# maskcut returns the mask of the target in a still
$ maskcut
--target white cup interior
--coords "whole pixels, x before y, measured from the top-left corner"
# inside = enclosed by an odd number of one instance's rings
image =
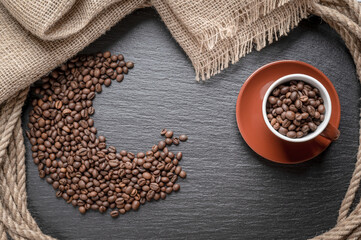
[[[264,120],[268,128],[278,137],[286,141],[293,142],[305,142],[310,140],[322,133],[328,124],[331,116],[332,107],[330,97],[327,91],[323,85],[319,81],[312,77],[304,74],[291,74],[280,78],[273,83],[268,89],[263,99],[262,110]],[[312,132],[303,137],[299,138],[290,138],[281,134],[272,127],[270,122],[267,117],[266,106],[268,99],[274,88],[284,83],[291,81],[292,80],[301,80],[310,85],[319,89],[322,98],[324,102],[325,110],[325,117],[323,122],[317,127],[316,131]]]

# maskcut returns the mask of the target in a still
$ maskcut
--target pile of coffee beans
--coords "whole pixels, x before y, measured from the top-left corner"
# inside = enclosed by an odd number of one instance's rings
[[[266,109],[268,118],[273,128],[281,134],[291,138],[300,138],[305,136],[311,132],[315,131],[324,119],[325,107],[323,104],[323,100],[318,89],[302,81],[291,81],[284,84],[277,86],[272,92],[268,98]]]
[[[102,213],[111,208],[110,216],[115,217],[132,209],[136,210],[147,201],[165,199],[167,194],[180,189],[180,185],[176,183],[178,177],[185,178],[187,173],[178,165],[182,158],[182,152],[174,153],[167,148],[172,144],[177,145],[182,141],[188,140],[186,134],[175,137],[172,131],[164,129],[160,133],[166,138],[145,152],[134,153],[123,150],[118,152],[115,147],[106,145],[106,137],[97,135],[97,130],[94,126],[94,121],[90,116],[94,114],[93,101],[96,92],[102,92],[102,86],[111,86],[112,79],[121,82],[130,69],[135,65],[131,62],[125,62],[123,55],[112,55],[109,51],[91,56],[81,56],[73,58],[41,79],[34,87],[32,94],[32,104],[33,108],[30,112],[27,135],[30,141],[33,159],[38,168],[39,176],[51,184],[56,191],[56,195],[79,209],[82,214],[91,209]]]

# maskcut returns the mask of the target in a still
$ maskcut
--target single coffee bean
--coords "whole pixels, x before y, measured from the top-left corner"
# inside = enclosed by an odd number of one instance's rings
[[[296,136],[298,138],[299,138],[303,137],[304,133],[301,131],[297,131]]]
[[[132,69],[134,67],[134,63],[132,62],[126,62],[126,66],[128,69]]]
[[[309,96],[303,95],[301,96],[300,96],[299,100],[304,103],[308,101],[308,97]]]
[[[279,130],[280,126],[281,125],[277,122],[273,125],[272,126],[275,130]]]
[[[109,78],[105,79],[104,84],[107,88],[108,87],[111,85],[111,80],[112,79]]]
[[[289,120],[293,121],[295,118],[295,113],[292,111],[287,111],[286,114],[286,118]]]
[[[288,131],[292,131],[296,129],[296,125],[292,124],[288,127]]]
[[[307,110],[310,116],[313,117],[315,116],[315,108],[313,106],[309,105],[307,106]]]
[[[133,210],[137,210],[139,208],[140,204],[140,202],[136,200],[137,201],[133,201],[132,204],[132,208]]]
[[[185,171],[182,170],[179,174],[180,177],[182,178],[186,178],[187,175]]]
[[[281,107],[279,107],[275,109],[275,113],[278,115],[279,115],[285,110]],[[285,104],[284,103],[284,105],[285,105]]]
[[[294,112],[297,113],[298,111],[298,110],[294,104],[292,104],[289,106],[289,110]]]
[[[116,81],[119,82],[123,81],[124,77],[124,75],[122,74],[120,74],[116,76]]]
[[[297,88],[300,92],[301,91],[303,90],[304,82],[301,81],[297,83]]]
[[[302,132],[305,134],[307,134],[310,129],[311,128],[307,125],[303,125],[305,126],[302,126]]]
[[[295,106],[297,109],[301,109],[302,105],[303,105],[301,100],[299,99],[298,98],[295,102]]]
[[[291,125],[291,121],[287,119],[285,119],[282,123],[282,127],[287,128]]]
[[[171,145],[173,142],[174,141],[170,138],[166,138],[165,141],[165,142],[167,145]]]
[[[297,92],[295,91],[293,91],[290,96],[290,98],[292,101],[296,101],[298,96]]]
[[[279,88],[275,88],[272,92],[272,95],[276,97],[278,97],[280,93],[280,89]]]
[[[285,135],[287,134],[288,130],[286,128],[282,127],[280,127],[278,131],[279,131],[280,134]]]
[[[276,104],[278,99],[276,97],[272,96],[271,95],[268,99],[268,102],[273,105]]]
[[[325,108],[323,104],[322,104],[318,106],[317,111],[322,114],[325,113]]]
[[[308,92],[308,97],[313,98],[317,95],[316,94],[315,92],[311,90],[311,91]]]
[[[95,90],[98,94],[99,93],[102,91],[102,87],[99,83],[95,85]]]
[[[289,91],[289,87],[288,86],[284,86],[283,89],[282,87],[280,92],[281,94],[285,94]]]
[[[308,125],[311,131],[315,131],[317,129],[317,125],[313,122],[309,122]]]
[[[290,138],[296,138],[297,136],[296,132],[294,131],[291,131],[287,132],[286,136]]]
[[[183,141],[187,141],[188,138],[187,135],[180,135],[179,138],[179,140],[185,142]]]
[[[158,144],[158,148],[161,150],[163,150],[164,149],[166,145],[165,141],[160,141]]]
[[[108,51],[107,51],[103,53],[103,57],[106,58],[107,58],[111,57],[111,53]]]
[[[114,217],[118,217],[119,213],[117,210],[113,210],[115,211],[110,212],[111,217],[116,218]]]
[[[179,138],[175,138],[177,137],[173,138],[173,144],[175,145],[179,145]]]
[[[151,179],[152,175],[148,172],[144,172],[143,174],[143,178],[148,179],[148,180]]]
[[[305,112],[305,113],[300,114],[302,115],[302,119],[307,119],[309,116],[309,114]]]
[[[168,130],[165,134],[166,139],[167,138],[171,138],[173,135],[173,131]]]
[[[314,115],[315,120],[316,119],[319,119],[321,115],[317,110]]]
[[[180,185],[178,184],[174,184],[173,187],[173,191],[177,192],[178,191],[180,190]]]
[[[79,211],[81,214],[85,214],[86,212],[86,210],[84,206],[81,206],[79,207]]]

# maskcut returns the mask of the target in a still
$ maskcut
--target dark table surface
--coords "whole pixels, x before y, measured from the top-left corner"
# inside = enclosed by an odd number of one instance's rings
[[[259,52],[253,52],[208,81],[199,83],[194,80],[195,75],[190,61],[153,9],[136,11],[110,30],[107,34],[86,48],[86,53],[108,50],[124,54],[126,59],[136,62],[136,66],[121,84],[116,82],[95,97],[95,114],[93,118],[99,134],[106,136],[108,145],[114,145],[119,150],[124,149],[135,152],[147,150],[161,139],[159,132],[164,127],[172,129],[177,133],[188,133],[189,140],[177,147],[172,147],[173,151],[183,150],[184,157],[180,164],[188,173],[186,180],[179,180],[182,189],[165,200],[149,203],[116,219],[91,211],[84,215],[61,199],[57,199],[51,186],[38,177],[37,169],[32,160],[29,143],[26,139],[27,183],[29,209],[44,232],[60,239],[275,239],[306,239],[321,233],[334,226],[340,204],[345,193],[353,171],[358,145],[358,132],[360,88],[351,56],[340,38],[328,25],[315,18],[305,20],[286,37]],[[339,95],[341,103],[341,137],[319,156],[303,164],[288,166],[271,163],[254,153],[243,140],[236,125],[235,112],[236,101],[240,88],[250,74],[263,65],[280,59],[293,59],[310,63],[325,73],[333,83]],[[24,126],[27,121],[30,105],[25,105],[24,110]]]

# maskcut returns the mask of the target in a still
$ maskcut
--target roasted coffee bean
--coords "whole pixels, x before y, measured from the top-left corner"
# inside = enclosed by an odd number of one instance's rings
[[[86,213],[86,210],[84,206],[80,206],[79,208],[79,212],[83,214]]]
[[[275,130],[279,130],[280,126],[281,125],[277,122],[273,125],[272,126]]]
[[[185,171],[182,170],[179,174],[180,177],[182,178],[186,178],[186,174],[187,175]]]
[[[301,109],[301,108],[303,105],[301,100],[299,99],[298,98],[295,102],[295,106],[297,109]]]
[[[104,80],[104,84],[107,88],[108,87],[111,85],[111,80],[112,79],[108,78]]]
[[[296,138],[297,135],[295,131],[290,131],[288,132],[287,132],[286,136],[290,138]]]
[[[173,131],[168,130],[167,132],[166,130],[165,137],[167,138],[171,138],[173,135]]]
[[[319,105],[317,109],[320,114],[321,114],[325,113],[325,109],[324,105],[320,104],[322,105]]]
[[[187,141],[188,138],[187,135],[180,135],[179,138],[180,141]]]
[[[178,184],[174,184],[173,187],[173,191],[177,192],[178,191],[180,190],[180,185]]]
[[[108,51],[107,51],[103,53],[103,57],[106,58],[107,58],[111,57],[111,53]]]
[[[136,200],[137,201],[133,201],[132,204],[132,208],[133,210],[137,210],[139,208],[140,204],[140,202]]]
[[[134,67],[134,63],[132,62],[126,62],[126,66],[128,69],[132,69]]]
[[[271,95],[268,99],[268,102],[272,105],[276,104],[278,99],[276,97],[272,96]]]
[[[305,134],[307,134],[310,129],[311,128],[307,125],[303,125],[302,128],[302,132]]]
[[[313,117],[314,117],[315,113],[315,110],[313,106],[309,105],[307,106],[307,110],[310,116]]]
[[[160,141],[158,144],[158,148],[161,150],[163,150],[164,149],[166,145],[165,141]]]
[[[113,210],[115,211],[110,212],[111,217],[116,218],[114,217],[118,217],[119,213],[118,210]]]
[[[281,107],[279,107],[275,109],[276,116],[277,115],[279,115],[283,113],[284,111],[285,110]],[[283,104],[285,106],[288,108],[287,105]]]
[[[315,123],[311,122],[309,122],[308,125],[311,131],[315,131],[317,129],[317,125]]]
[[[299,100],[304,103],[308,101],[308,97],[309,96],[303,95],[301,96],[300,96]]]
[[[298,131],[296,134],[297,138],[299,138],[303,137],[304,133],[302,131]]]
[[[116,81],[118,82],[122,82],[124,78],[124,75],[122,74],[120,74],[116,76]]]
[[[283,88],[282,86],[280,93],[282,94],[286,94],[289,90],[289,86],[284,86]]]
[[[287,119],[285,119],[282,123],[282,127],[287,128],[291,125],[291,121]]]
[[[290,98],[294,103],[297,99],[298,95],[296,91],[293,91],[290,96]]]
[[[272,95],[276,97],[279,96],[280,92],[280,89],[279,88],[275,88],[272,92]]]
[[[165,141],[165,142],[167,145],[171,145],[173,142],[174,141],[170,138],[166,138]]]
[[[280,127],[278,131],[279,131],[279,133],[283,134],[281,135],[286,135],[288,131],[286,128],[282,127]]]
[[[121,82],[128,70],[134,67],[133,62],[124,62],[124,55],[112,55],[109,51],[92,56],[75,57],[52,72],[49,77],[44,77],[41,82],[35,84],[35,98],[32,102],[33,109],[30,113],[28,137],[32,146],[34,161],[38,166],[39,176],[45,179],[57,191],[55,196],[60,197],[75,206],[83,213],[90,209],[104,213],[108,208],[113,210],[109,213],[113,218],[132,209],[136,210],[147,201],[165,199],[165,194],[180,189],[176,182],[179,177],[185,178],[186,174],[178,164],[182,157],[182,153],[173,154],[166,146],[178,145],[180,141],[187,141],[187,136],[183,135],[179,138],[173,136],[173,131],[163,129],[162,134],[167,138],[154,146],[148,151],[135,154],[124,150],[117,152],[114,146],[106,146],[106,138],[102,136],[97,136],[97,130],[94,125],[94,121],[90,116],[94,114],[93,100],[97,93],[101,93],[103,85],[110,86],[113,79]]]
[[[295,113],[292,111],[287,111],[286,114],[286,118],[291,121],[293,121],[295,118]]]

